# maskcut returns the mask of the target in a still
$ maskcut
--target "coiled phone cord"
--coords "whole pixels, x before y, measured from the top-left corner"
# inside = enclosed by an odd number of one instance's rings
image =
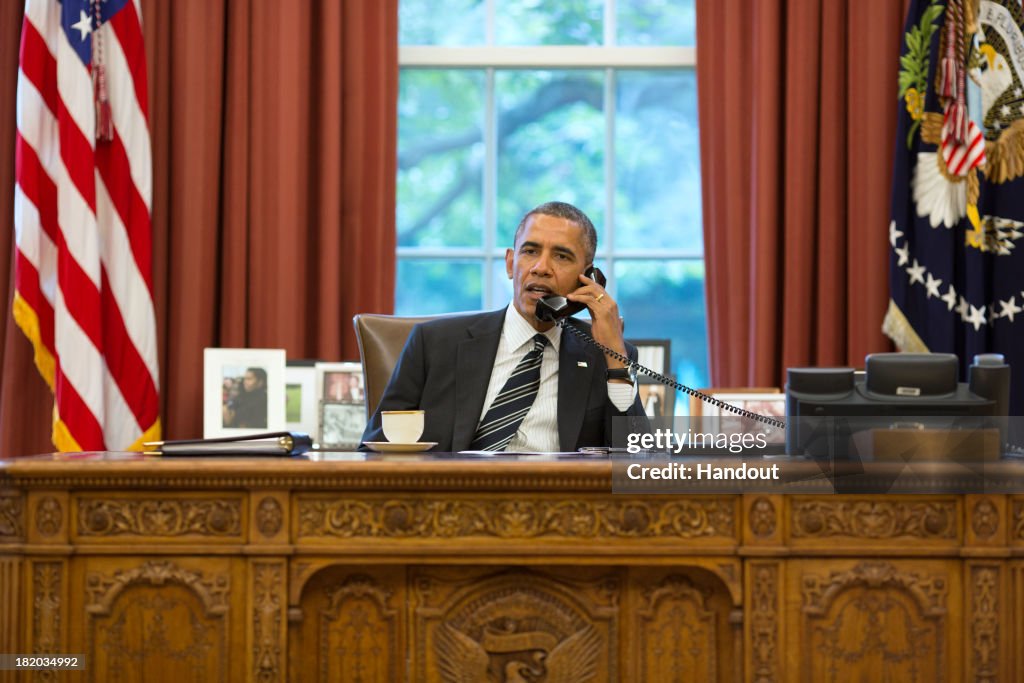
[[[689,387],[643,366],[638,363],[598,342],[584,331],[572,325],[567,323],[568,318],[559,318],[555,321],[560,326],[586,342],[596,347],[606,354],[624,363],[631,368],[652,378],[661,383],[683,392],[695,398],[742,417],[755,420],[780,429],[785,429],[786,425],[784,421],[742,409]]]

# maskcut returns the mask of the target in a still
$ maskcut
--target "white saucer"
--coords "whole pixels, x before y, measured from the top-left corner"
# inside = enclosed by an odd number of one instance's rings
[[[376,452],[408,453],[425,451],[437,445],[437,442],[394,443],[385,441],[386,442],[364,442],[367,447]]]

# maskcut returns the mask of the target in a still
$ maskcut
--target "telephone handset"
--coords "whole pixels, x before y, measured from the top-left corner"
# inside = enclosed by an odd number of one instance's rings
[[[567,318],[581,311],[586,307],[584,303],[573,302],[561,295],[552,295],[538,300],[535,309],[535,314],[538,320],[555,323],[576,336],[599,349],[604,353],[624,363],[631,369],[648,376],[665,385],[683,392],[704,402],[740,416],[758,421],[780,429],[785,429],[785,423],[781,420],[742,409],[710,396],[645,367],[623,355],[612,350],[593,339],[590,335],[567,322]],[[598,268],[590,266],[583,274],[594,280],[603,288],[606,284],[606,278]]]
[[[535,307],[535,316],[542,321],[549,322],[574,315],[580,312],[586,308],[585,304],[571,301],[562,295],[550,295],[539,300]],[[605,287],[606,279],[601,270],[592,265],[582,273],[587,277],[596,281],[601,287]]]

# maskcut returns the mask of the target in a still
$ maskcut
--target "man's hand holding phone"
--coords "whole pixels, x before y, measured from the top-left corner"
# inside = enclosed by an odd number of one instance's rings
[[[571,301],[581,303],[589,309],[592,321],[592,336],[598,342],[621,354],[626,356],[626,349],[623,334],[623,325],[616,302],[601,285],[591,278],[581,273],[579,277],[581,286],[566,296]],[[606,354],[607,365],[609,369],[626,367],[624,363]],[[610,380],[627,382],[629,380]]]

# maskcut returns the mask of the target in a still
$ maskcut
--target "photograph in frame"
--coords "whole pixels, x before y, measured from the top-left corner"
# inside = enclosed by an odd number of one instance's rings
[[[325,400],[321,402],[319,436],[319,444],[321,449],[337,450],[355,450],[359,447],[366,424],[365,409],[363,403],[357,403]]]
[[[785,394],[777,390],[764,392],[725,391],[719,392],[712,390],[706,392],[716,399],[750,412],[771,417],[785,418],[786,398]],[[771,435],[769,441],[784,440],[784,433],[754,419],[740,416],[707,403],[703,407],[703,417],[718,418],[721,432],[740,433],[763,433]]]
[[[204,352],[204,411],[203,438],[242,436],[285,430],[285,391],[284,382],[286,358],[284,349],[206,348]]]
[[[702,393],[716,398],[722,395],[729,396],[734,395],[746,397],[755,394],[770,395],[774,401],[781,397],[784,407],[784,394],[776,387],[716,387],[712,388],[697,388],[696,390]],[[689,414],[693,417],[705,415],[717,417],[720,409],[693,396],[689,396]],[[722,399],[732,403],[732,399],[724,398]],[[738,398],[734,400],[742,400]]]
[[[640,373],[638,377],[638,391],[640,400],[648,417],[653,418],[670,417],[674,415],[676,399],[676,390],[659,382],[646,374]],[[637,348],[637,361],[641,366],[674,380],[674,376],[670,373],[671,365],[671,339],[630,339],[629,342]]]
[[[651,380],[646,381],[641,376],[638,386],[638,392],[640,400],[648,417],[655,418],[670,417],[674,415],[676,392],[673,388]]]
[[[286,430],[307,433],[315,438],[318,426],[318,409],[316,360],[293,359],[287,361],[285,373],[285,412]]]
[[[332,401],[348,403],[357,403],[361,405],[365,403],[365,388],[362,367],[360,362],[317,362],[315,365],[316,373],[317,399],[321,401]]]
[[[671,339],[631,339],[627,341],[636,347],[638,352],[637,363],[659,374],[669,375],[671,367]]]

